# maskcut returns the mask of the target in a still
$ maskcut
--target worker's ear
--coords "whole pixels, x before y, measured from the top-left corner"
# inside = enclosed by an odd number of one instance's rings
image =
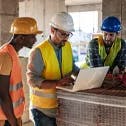
[[[16,35],[14,39],[16,40],[14,41],[19,43],[23,41],[24,41],[24,36],[22,35]]]
[[[54,33],[55,31],[55,30],[52,26],[51,28],[51,33]]]

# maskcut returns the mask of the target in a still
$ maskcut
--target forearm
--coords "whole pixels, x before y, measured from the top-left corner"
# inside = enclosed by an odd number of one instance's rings
[[[41,84],[40,88],[45,89],[50,89],[54,88],[55,89],[58,83],[58,80],[44,80]]]
[[[12,126],[17,126],[17,120],[14,114],[14,112],[12,102],[10,97],[9,96],[8,94],[6,97],[0,98],[2,99],[1,102],[1,107],[3,111],[7,118],[7,119],[11,125]]]
[[[1,109],[2,109],[4,113],[7,118],[7,119],[11,125],[12,126],[18,126],[16,123],[16,118],[14,114],[13,106],[12,101],[10,95],[9,89],[10,85],[10,76],[8,75],[0,75],[0,85],[1,83],[0,90],[0,101]]]
[[[39,88],[45,79],[41,77],[38,75],[37,75],[31,71],[28,73],[27,74],[27,82],[30,87],[38,87]]]
[[[45,89],[50,89],[54,88],[55,90],[56,86],[61,86],[70,85],[68,84],[73,83],[74,79],[70,76],[68,76],[70,75],[66,76],[58,80],[47,80],[43,81],[43,82],[40,87],[40,88]]]
[[[124,71],[124,70],[126,66],[126,55],[125,57],[126,54],[124,54],[119,57],[117,57],[115,62],[117,62],[114,64],[116,67],[117,65],[120,71]]]

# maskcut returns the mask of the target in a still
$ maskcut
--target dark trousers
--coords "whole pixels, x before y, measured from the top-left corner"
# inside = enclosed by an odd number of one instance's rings
[[[11,126],[7,120],[6,119],[4,126]]]
[[[31,111],[33,116],[35,126],[57,126],[56,122],[56,118],[52,118],[47,116],[40,111],[36,109],[32,109]]]

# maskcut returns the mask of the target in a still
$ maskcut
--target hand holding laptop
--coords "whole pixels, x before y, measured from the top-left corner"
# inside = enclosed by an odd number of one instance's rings
[[[95,88],[101,87],[103,81],[109,68],[108,66],[103,66],[105,67],[98,67],[86,69],[81,69],[78,75],[74,85],[67,86],[63,86],[62,84],[62,86],[58,86],[55,88],[60,89],[67,91],[72,92],[83,90]],[[67,82],[66,80],[65,82]]]
[[[57,82],[57,86],[67,86],[73,83],[74,81],[74,79],[69,75],[66,76],[58,81]]]

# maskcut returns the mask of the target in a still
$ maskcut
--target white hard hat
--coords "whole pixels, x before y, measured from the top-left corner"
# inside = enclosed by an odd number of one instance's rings
[[[60,13],[56,13],[52,18],[50,24],[52,26],[55,28],[68,32],[72,32],[76,30],[74,30],[74,25],[73,20],[71,16],[72,15],[70,15],[66,12],[58,12]]]

